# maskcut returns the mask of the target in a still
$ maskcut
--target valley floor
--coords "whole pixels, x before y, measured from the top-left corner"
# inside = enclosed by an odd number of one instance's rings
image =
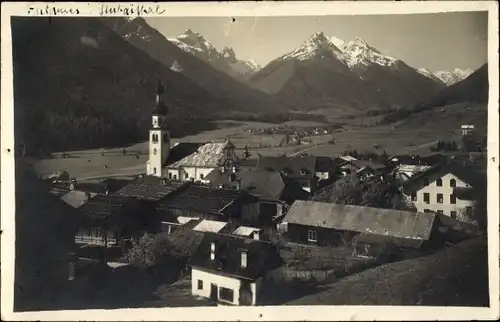
[[[311,143],[307,144],[279,146],[285,135],[281,133],[264,134],[263,130],[279,126],[278,124],[249,122],[221,121],[221,126],[217,129],[173,140],[173,142],[205,142],[230,138],[242,155],[245,146],[249,146],[250,158],[257,158],[258,154],[265,156],[272,156],[281,155],[285,153],[290,156],[306,153],[313,155],[334,157],[339,155],[347,149],[352,149],[361,152],[376,151],[381,152],[385,150],[389,155],[411,153],[424,155],[431,153],[430,149],[439,139],[443,139],[443,131],[437,132],[431,129],[423,130],[394,128],[390,126],[382,126],[364,127],[345,124],[339,129],[330,134],[311,136],[307,136]],[[143,142],[126,147],[126,155],[122,154],[123,148],[89,150],[81,151],[68,151],[68,158],[63,158],[61,153],[54,153],[52,159],[37,159],[32,161],[36,171],[41,175],[49,174],[58,171],[66,171],[78,180],[89,180],[107,177],[124,177],[135,176],[145,172],[145,165],[148,158],[148,142]],[[304,122],[289,122],[288,126],[292,126],[296,129],[309,130],[322,125],[318,123]],[[458,139],[460,135],[459,129],[447,129],[447,139]],[[335,144],[328,143],[334,138]],[[374,145],[380,145],[378,149],[374,149]]]

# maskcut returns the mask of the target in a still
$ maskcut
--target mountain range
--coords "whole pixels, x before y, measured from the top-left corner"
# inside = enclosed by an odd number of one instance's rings
[[[441,81],[425,76],[417,70],[398,59],[384,55],[361,38],[350,41],[344,41],[335,37],[327,36],[320,32],[313,35],[299,47],[272,61],[250,78],[249,84],[263,91],[285,97],[291,97],[302,102],[317,99],[323,102],[338,102],[352,104],[365,107],[375,104],[383,107],[409,105],[436,94],[446,86]]]
[[[257,71],[260,67],[254,60],[241,60],[237,59],[234,49],[226,46],[219,51],[201,35],[192,31],[191,29],[188,29],[184,32],[174,37],[168,38],[168,40],[183,50],[210,64],[215,68],[226,73],[234,78],[243,80],[247,79]]]
[[[423,129],[427,127],[441,128],[441,132],[448,131],[459,128],[463,124],[474,124],[477,129],[482,133],[486,133],[487,123],[487,107],[489,94],[488,65],[487,63],[464,79],[442,90],[438,94],[415,105],[410,108],[401,109],[385,116],[382,123],[388,124],[392,123],[399,122],[398,127]],[[445,128],[442,124],[446,124]]]
[[[335,110],[337,106],[368,110],[373,107],[386,108],[395,106],[409,108],[439,95],[447,87],[437,74],[427,75],[397,59],[386,56],[360,38],[347,42],[319,33],[312,36],[300,47],[279,57],[260,69],[250,62],[238,60],[234,50],[228,48],[218,51],[198,34],[188,31],[169,40],[141,18],[12,18],[16,138],[25,142],[29,155],[33,150],[52,151],[128,144],[144,139],[150,126],[150,116],[154,103],[154,91],[160,79],[167,87],[166,100],[170,110],[169,125],[173,136],[184,135],[189,131],[199,131],[213,120],[226,119],[258,120],[279,122],[283,119],[315,116],[312,110],[325,107]],[[454,71],[457,79],[465,74]]]

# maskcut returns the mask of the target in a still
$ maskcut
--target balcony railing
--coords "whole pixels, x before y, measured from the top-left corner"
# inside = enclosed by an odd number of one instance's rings
[[[92,245],[103,246],[105,245],[104,240],[104,238],[99,236],[75,236],[75,243],[87,244]],[[116,238],[108,238],[107,241],[107,246],[112,246],[117,244]]]

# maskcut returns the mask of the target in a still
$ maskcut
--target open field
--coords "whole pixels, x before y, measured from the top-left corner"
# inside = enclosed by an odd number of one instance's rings
[[[251,158],[257,158],[257,154],[264,156],[273,156],[280,155],[285,153],[290,156],[303,152],[313,155],[335,157],[350,148],[360,152],[375,151],[374,144],[380,145],[379,152],[386,150],[389,155],[405,153],[424,154],[432,153],[429,148],[443,137],[443,133],[447,133],[446,138],[458,140],[460,136],[460,130],[456,128],[445,129],[438,133],[434,128],[415,129],[390,126],[362,127],[345,125],[331,134],[305,137],[310,139],[310,144],[293,145],[278,147],[285,134],[265,134],[248,131],[275,127],[279,124],[267,123],[228,121],[220,121],[218,129],[202,132],[198,134],[171,140],[175,142],[196,142],[219,141],[229,137],[242,154],[245,145],[250,146]],[[32,160],[36,171],[42,175],[64,170],[79,180],[86,180],[107,177],[134,176],[145,172],[145,165],[148,158],[148,142],[142,142],[126,148],[128,154],[122,155],[123,148],[89,150],[68,152],[68,158],[63,158],[61,153],[55,154],[53,159]],[[323,124],[309,122],[299,122],[293,121],[283,125],[306,128],[320,126]],[[327,144],[333,138],[337,140],[335,144]]]
[[[487,306],[489,302],[488,295],[487,245],[481,236],[461,243],[431,255],[389,264],[370,269],[344,278],[337,282],[324,287],[324,291],[287,303],[291,305],[416,305],[439,306]]]

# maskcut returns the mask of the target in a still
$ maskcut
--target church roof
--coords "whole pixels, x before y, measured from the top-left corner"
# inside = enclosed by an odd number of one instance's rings
[[[185,157],[180,160],[168,165],[169,168],[190,167],[217,167],[220,159],[223,155],[223,151],[226,146],[227,142],[222,143],[208,143],[198,148],[198,150],[191,154]]]

